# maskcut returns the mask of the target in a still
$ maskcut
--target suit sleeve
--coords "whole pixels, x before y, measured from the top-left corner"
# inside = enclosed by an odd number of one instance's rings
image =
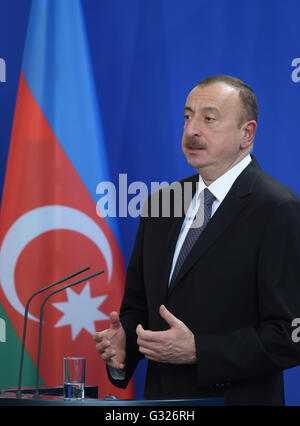
[[[300,343],[293,342],[292,335],[292,322],[294,318],[300,318],[300,201],[283,202],[275,209],[266,227],[260,244],[257,265],[257,280],[259,303],[259,322],[256,327],[241,328],[227,334],[221,335],[212,334],[195,336],[197,356],[197,365],[198,381],[200,386],[207,386],[218,383],[229,383],[253,378],[295,366],[300,363]]]
[[[144,218],[141,219],[137,233],[134,247],[127,270],[125,286],[125,291],[120,310],[120,320],[125,331],[126,337],[125,379],[114,379],[107,368],[108,375],[111,382],[117,387],[126,388],[129,381],[140,359],[145,358],[139,351],[137,341],[136,328],[138,324],[142,324],[144,328],[148,328],[148,318],[145,297],[143,278],[143,246]]]

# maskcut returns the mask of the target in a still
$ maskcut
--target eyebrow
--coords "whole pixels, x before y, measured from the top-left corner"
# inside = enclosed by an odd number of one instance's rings
[[[218,109],[215,107],[210,106],[206,106],[201,109],[203,111],[210,111],[218,114],[220,113]],[[189,112],[194,112],[194,110],[189,106],[185,106],[184,108],[184,112],[188,111]]]

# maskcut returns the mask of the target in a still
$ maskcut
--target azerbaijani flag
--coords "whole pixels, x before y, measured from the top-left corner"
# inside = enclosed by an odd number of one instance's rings
[[[41,384],[48,386],[60,386],[62,382],[62,361],[64,356],[83,356],[87,358],[86,385],[99,385],[99,398],[111,393],[120,398],[133,398],[133,383],[125,390],[116,389],[108,381],[104,363],[97,353],[92,336],[94,332],[109,327],[108,316],[111,310],[119,310],[124,284],[124,266],[118,243],[117,225],[99,216],[96,207],[96,188],[99,182],[110,180],[100,116],[98,108],[80,0],[33,0],[31,9],[10,145],[0,219],[0,317],[7,320],[6,343],[1,343],[0,388],[17,386],[25,304],[31,294],[46,285],[87,266],[91,266],[90,274],[104,268],[105,273],[66,291],[53,296],[45,306],[41,360]],[[30,309],[28,326],[22,386],[34,386],[37,360],[37,344],[39,311],[44,295],[34,299]]]

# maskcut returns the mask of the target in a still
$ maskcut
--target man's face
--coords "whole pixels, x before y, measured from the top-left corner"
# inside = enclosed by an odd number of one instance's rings
[[[211,85],[194,88],[187,97],[185,108],[185,122],[182,140],[182,148],[189,164],[197,170],[203,178],[208,177],[209,182],[215,180],[229,169],[241,159],[244,155],[244,151],[241,146],[245,132],[244,125],[239,128],[239,121],[241,114],[242,106],[238,91],[222,82],[218,82]]]

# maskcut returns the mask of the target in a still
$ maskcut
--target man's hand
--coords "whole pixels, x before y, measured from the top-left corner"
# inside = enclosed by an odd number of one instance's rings
[[[151,331],[143,329],[142,325],[138,324],[136,331],[138,336],[137,343],[138,343],[140,352],[144,354],[149,360],[165,363],[178,364],[192,364],[196,362],[196,349],[194,335],[186,325],[167,310],[165,306],[161,304],[160,309],[160,314],[170,326],[170,329],[163,331]]]
[[[96,343],[96,348],[102,358],[110,367],[118,369],[123,369],[126,353],[125,349],[126,345],[126,336],[123,328],[120,321],[119,316],[117,312],[110,312],[110,328],[103,331],[95,333],[93,337]]]

